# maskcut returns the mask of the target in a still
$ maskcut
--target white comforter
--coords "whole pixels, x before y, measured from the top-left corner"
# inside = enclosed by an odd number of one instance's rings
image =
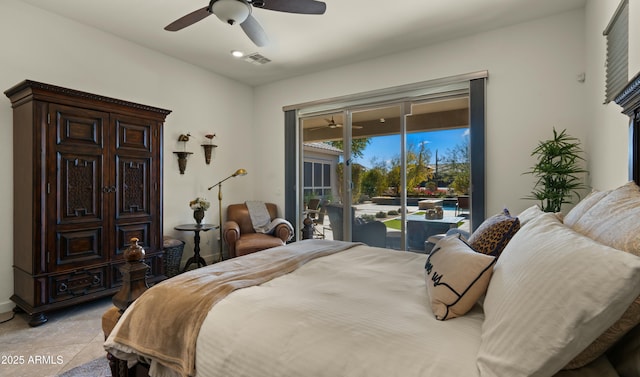
[[[483,312],[477,305],[465,316],[442,322],[435,319],[431,311],[424,280],[424,266],[427,255],[408,252],[399,252],[365,246],[358,246],[346,251],[312,261],[293,272],[264,284],[236,291],[212,308],[203,325],[197,341],[196,368],[198,376],[250,377],[314,377],[359,376],[363,377],[420,376],[477,377],[476,356],[479,347]]]

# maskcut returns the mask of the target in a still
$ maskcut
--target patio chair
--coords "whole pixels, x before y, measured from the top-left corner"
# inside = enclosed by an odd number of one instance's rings
[[[352,240],[355,242],[361,242],[371,246],[381,247],[385,248],[387,243],[387,234],[386,225],[380,221],[364,222],[364,220],[355,217],[355,208],[351,206],[352,214]],[[333,234],[333,240],[344,240],[343,229],[343,208],[341,204],[334,204],[333,203],[325,205]]]
[[[459,216],[463,214],[467,214],[467,216],[470,212],[470,197],[467,195],[462,195],[457,197],[457,201],[455,211],[455,216]]]

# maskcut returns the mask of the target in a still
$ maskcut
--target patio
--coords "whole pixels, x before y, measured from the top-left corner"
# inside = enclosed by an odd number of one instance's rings
[[[395,216],[389,216],[385,218],[376,218],[377,221],[381,221],[387,225],[387,229],[388,247],[396,249],[400,249],[400,215]],[[375,217],[377,213],[382,212],[388,213],[393,210],[398,211],[400,206],[394,205],[377,204],[372,202],[367,202],[355,205],[354,204],[356,217],[360,217],[364,215],[369,215]],[[325,239],[333,239],[333,234],[331,230],[328,216],[325,215],[322,222],[315,225],[316,235],[323,235]],[[412,217],[423,216],[424,210],[420,210],[418,205],[413,206],[407,206],[407,221]],[[455,207],[443,206],[444,218],[450,218],[455,217]],[[422,248],[417,246],[419,242],[415,241],[410,243],[409,251],[423,251]],[[470,230],[470,223],[467,217],[458,228],[468,231]]]

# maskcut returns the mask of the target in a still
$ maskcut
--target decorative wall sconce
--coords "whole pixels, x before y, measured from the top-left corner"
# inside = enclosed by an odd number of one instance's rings
[[[208,144],[202,144],[203,149],[204,147],[205,161],[207,165],[209,165],[211,161],[212,150],[218,146],[212,143],[213,138],[217,135],[213,134],[208,134],[204,136],[209,140]]]
[[[183,151],[178,151],[172,152],[177,155],[179,167],[180,174],[184,174],[184,172],[186,169],[187,160],[189,156],[190,155],[194,153],[190,152],[186,152],[186,142],[190,140],[189,139],[191,135],[187,133],[185,136],[185,134],[181,134],[178,139],[178,142],[182,142],[183,144]]]

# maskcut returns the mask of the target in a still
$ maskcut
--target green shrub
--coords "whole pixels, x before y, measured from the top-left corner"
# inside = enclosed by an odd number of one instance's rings
[[[365,215],[359,216],[366,222],[370,222],[375,221],[375,216],[373,215],[367,214],[363,214]]]

